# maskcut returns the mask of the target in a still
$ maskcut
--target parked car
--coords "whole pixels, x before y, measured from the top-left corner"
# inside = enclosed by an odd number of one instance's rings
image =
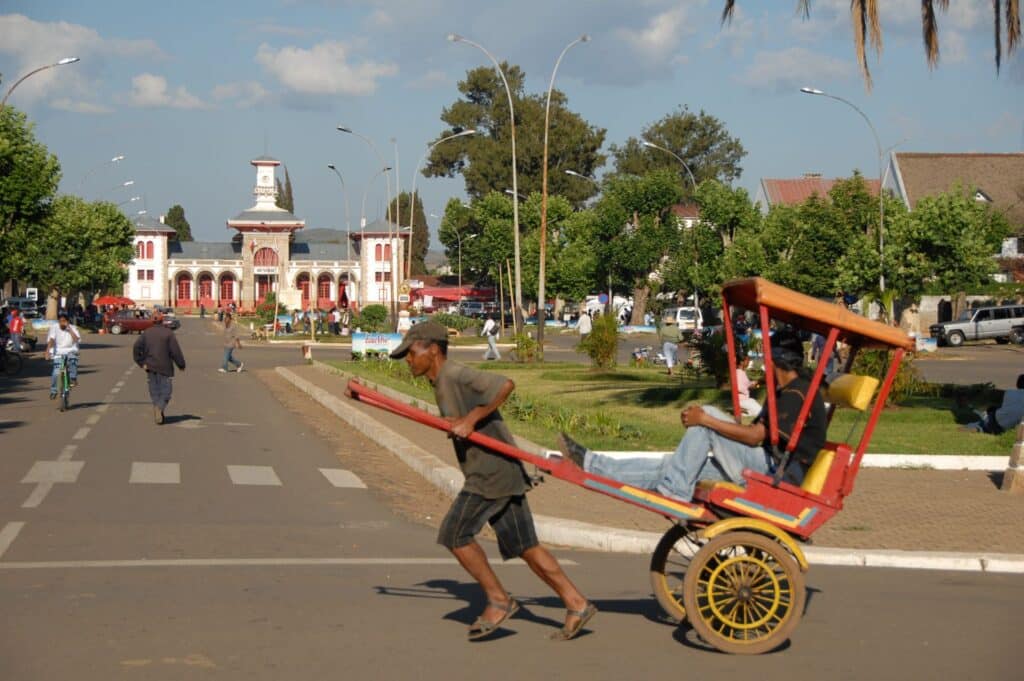
[[[483,302],[473,301],[462,301],[459,306],[459,313],[463,316],[475,318],[482,318],[486,313],[485,305]]]
[[[1007,305],[1003,306],[980,307],[973,310],[964,310],[957,320],[934,324],[929,327],[930,336],[936,339],[938,345],[960,346],[966,341],[994,339],[999,343],[1013,342],[1017,344],[1024,344],[1024,305]]]
[[[682,334],[690,334],[704,326],[702,313],[699,308],[690,306],[674,307],[665,309],[662,315],[662,321],[673,320],[678,326]]]
[[[141,332],[153,326],[155,322],[149,310],[118,310],[109,328],[112,334],[117,335],[124,333]],[[163,325],[175,331],[181,326],[178,319],[165,317],[163,321]]]
[[[38,318],[41,314],[38,303],[28,298],[22,297],[10,297],[3,305],[11,309],[15,308],[19,309],[23,318],[28,319]]]

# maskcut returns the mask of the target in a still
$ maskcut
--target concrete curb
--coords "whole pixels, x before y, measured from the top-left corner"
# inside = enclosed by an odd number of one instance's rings
[[[809,563],[816,565],[920,569],[1024,574],[1024,554],[908,551],[898,550],[834,548],[806,546],[804,551]],[[449,497],[454,497],[461,488],[464,479],[460,470],[450,466],[372,418],[367,419],[363,413],[284,367],[276,367],[276,373],[370,439],[387,449]],[[607,527],[549,516],[537,515],[535,520],[538,537],[544,542],[572,548],[610,552],[652,554],[661,534]],[[434,406],[412,397],[380,386],[374,386],[391,396],[436,410]],[[345,375],[342,371],[321,363],[316,363],[318,369],[327,373]]]

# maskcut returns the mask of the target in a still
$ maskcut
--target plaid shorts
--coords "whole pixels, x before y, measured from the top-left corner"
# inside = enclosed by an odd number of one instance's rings
[[[441,525],[437,542],[450,550],[470,544],[486,523],[490,524],[496,534],[501,555],[504,560],[521,556],[527,550],[539,545],[534,526],[533,518],[525,495],[488,499],[471,492],[463,491],[458,494]]]

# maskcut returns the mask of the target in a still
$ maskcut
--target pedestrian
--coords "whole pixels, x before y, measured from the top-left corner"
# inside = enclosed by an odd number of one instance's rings
[[[493,360],[500,360],[501,356],[498,350],[496,341],[499,331],[499,326],[494,319],[492,314],[488,314],[480,335],[485,336],[488,346],[488,348],[483,357],[484,361]]]
[[[341,317],[341,323],[342,335],[346,336],[350,335],[351,313],[347,305],[343,305]]]
[[[577,329],[579,333],[582,342],[592,331],[592,320],[589,311],[583,311],[577,324]]]
[[[493,372],[481,371],[447,359],[448,333],[444,326],[432,320],[413,325],[391,356],[394,360],[405,358],[413,376],[426,376],[432,384],[440,414],[451,423],[451,438],[466,482],[441,524],[437,542],[450,550],[467,572],[479,583],[487,598],[486,608],[468,630],[467,637],[472,640],[489,637],[499,630],[500,625],[516,613],[520,606],[503,587],[475,537],[488,522],[495,532],[503,560],[521,557],[533,571],[558,594],[568,610],[564,624],[551,638],[565,641],[576,637],[597,611],[568,578],[553,555],[539,543],[526,496],[531,484],[519,460],[499,456],[466,440],[475,431],[513,445],[513,436],[498,411],[515,388],[511,380]]]
[[[11,312],[11,318],[8,326],[13,353],[17,354],[21,354],[21,341],[24,330],[24,321],[18,308],[14,308]]]
[[[673,368],[677,362],[678,344],[681,338],[681,333],[674,317],[665,317],[658,329],[659,338],[662,342],[662,352],[664,356],[667,368],[667,373],[669,376],[673,375]]]
[[[231,314],[225,315],[224,329],[223,358],[221,367],[217,370],[221,373],[227,373],[230,369],[229,365],[233,365],[237,366],[236,372],[242,372],[244,367],[244,363],[234,358],[233,354],[234,350],[241,348],[241,342],[238,327],[234,322]]]
[[[206,315],[206,309],[204,304],[201,302],[199,308],[200,314],[199,313],[200,319],[205,319]]]
[[[174,332],[163,324],[163,313],[158,310],[153,315],[154,325],[145,330],[133,346],[133,357],[136,364],[147,372],[148,389],[153,407],[154,420],[157,425],[164,424],[164,411],[172,396],[172,381],[175,365],[183,372],[186,367],[185,359]]]

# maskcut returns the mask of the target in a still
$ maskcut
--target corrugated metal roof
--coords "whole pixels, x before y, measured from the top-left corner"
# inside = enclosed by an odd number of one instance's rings
[[[229,242],[220,242],[172,241],[168,243],[169,259],[193,259],[234,260],[241,259],[241,244]]]
[[[803,203],[813,195],[817,195],[823,199],[828,199],[828,193],[840,178],[826,178],[815,176],[791,179],[762,179],[762,186],[770,205],[798,205]],[[878,195],[879,180],[864,178],[868,191],[873,195]]]
[[[348,255],[345,243],[319,242],[301,242],[297,240],[290,245],[289,259],[295,261],[330,260],[345,260]],[[354,248],[350,256],[355,257]]]

